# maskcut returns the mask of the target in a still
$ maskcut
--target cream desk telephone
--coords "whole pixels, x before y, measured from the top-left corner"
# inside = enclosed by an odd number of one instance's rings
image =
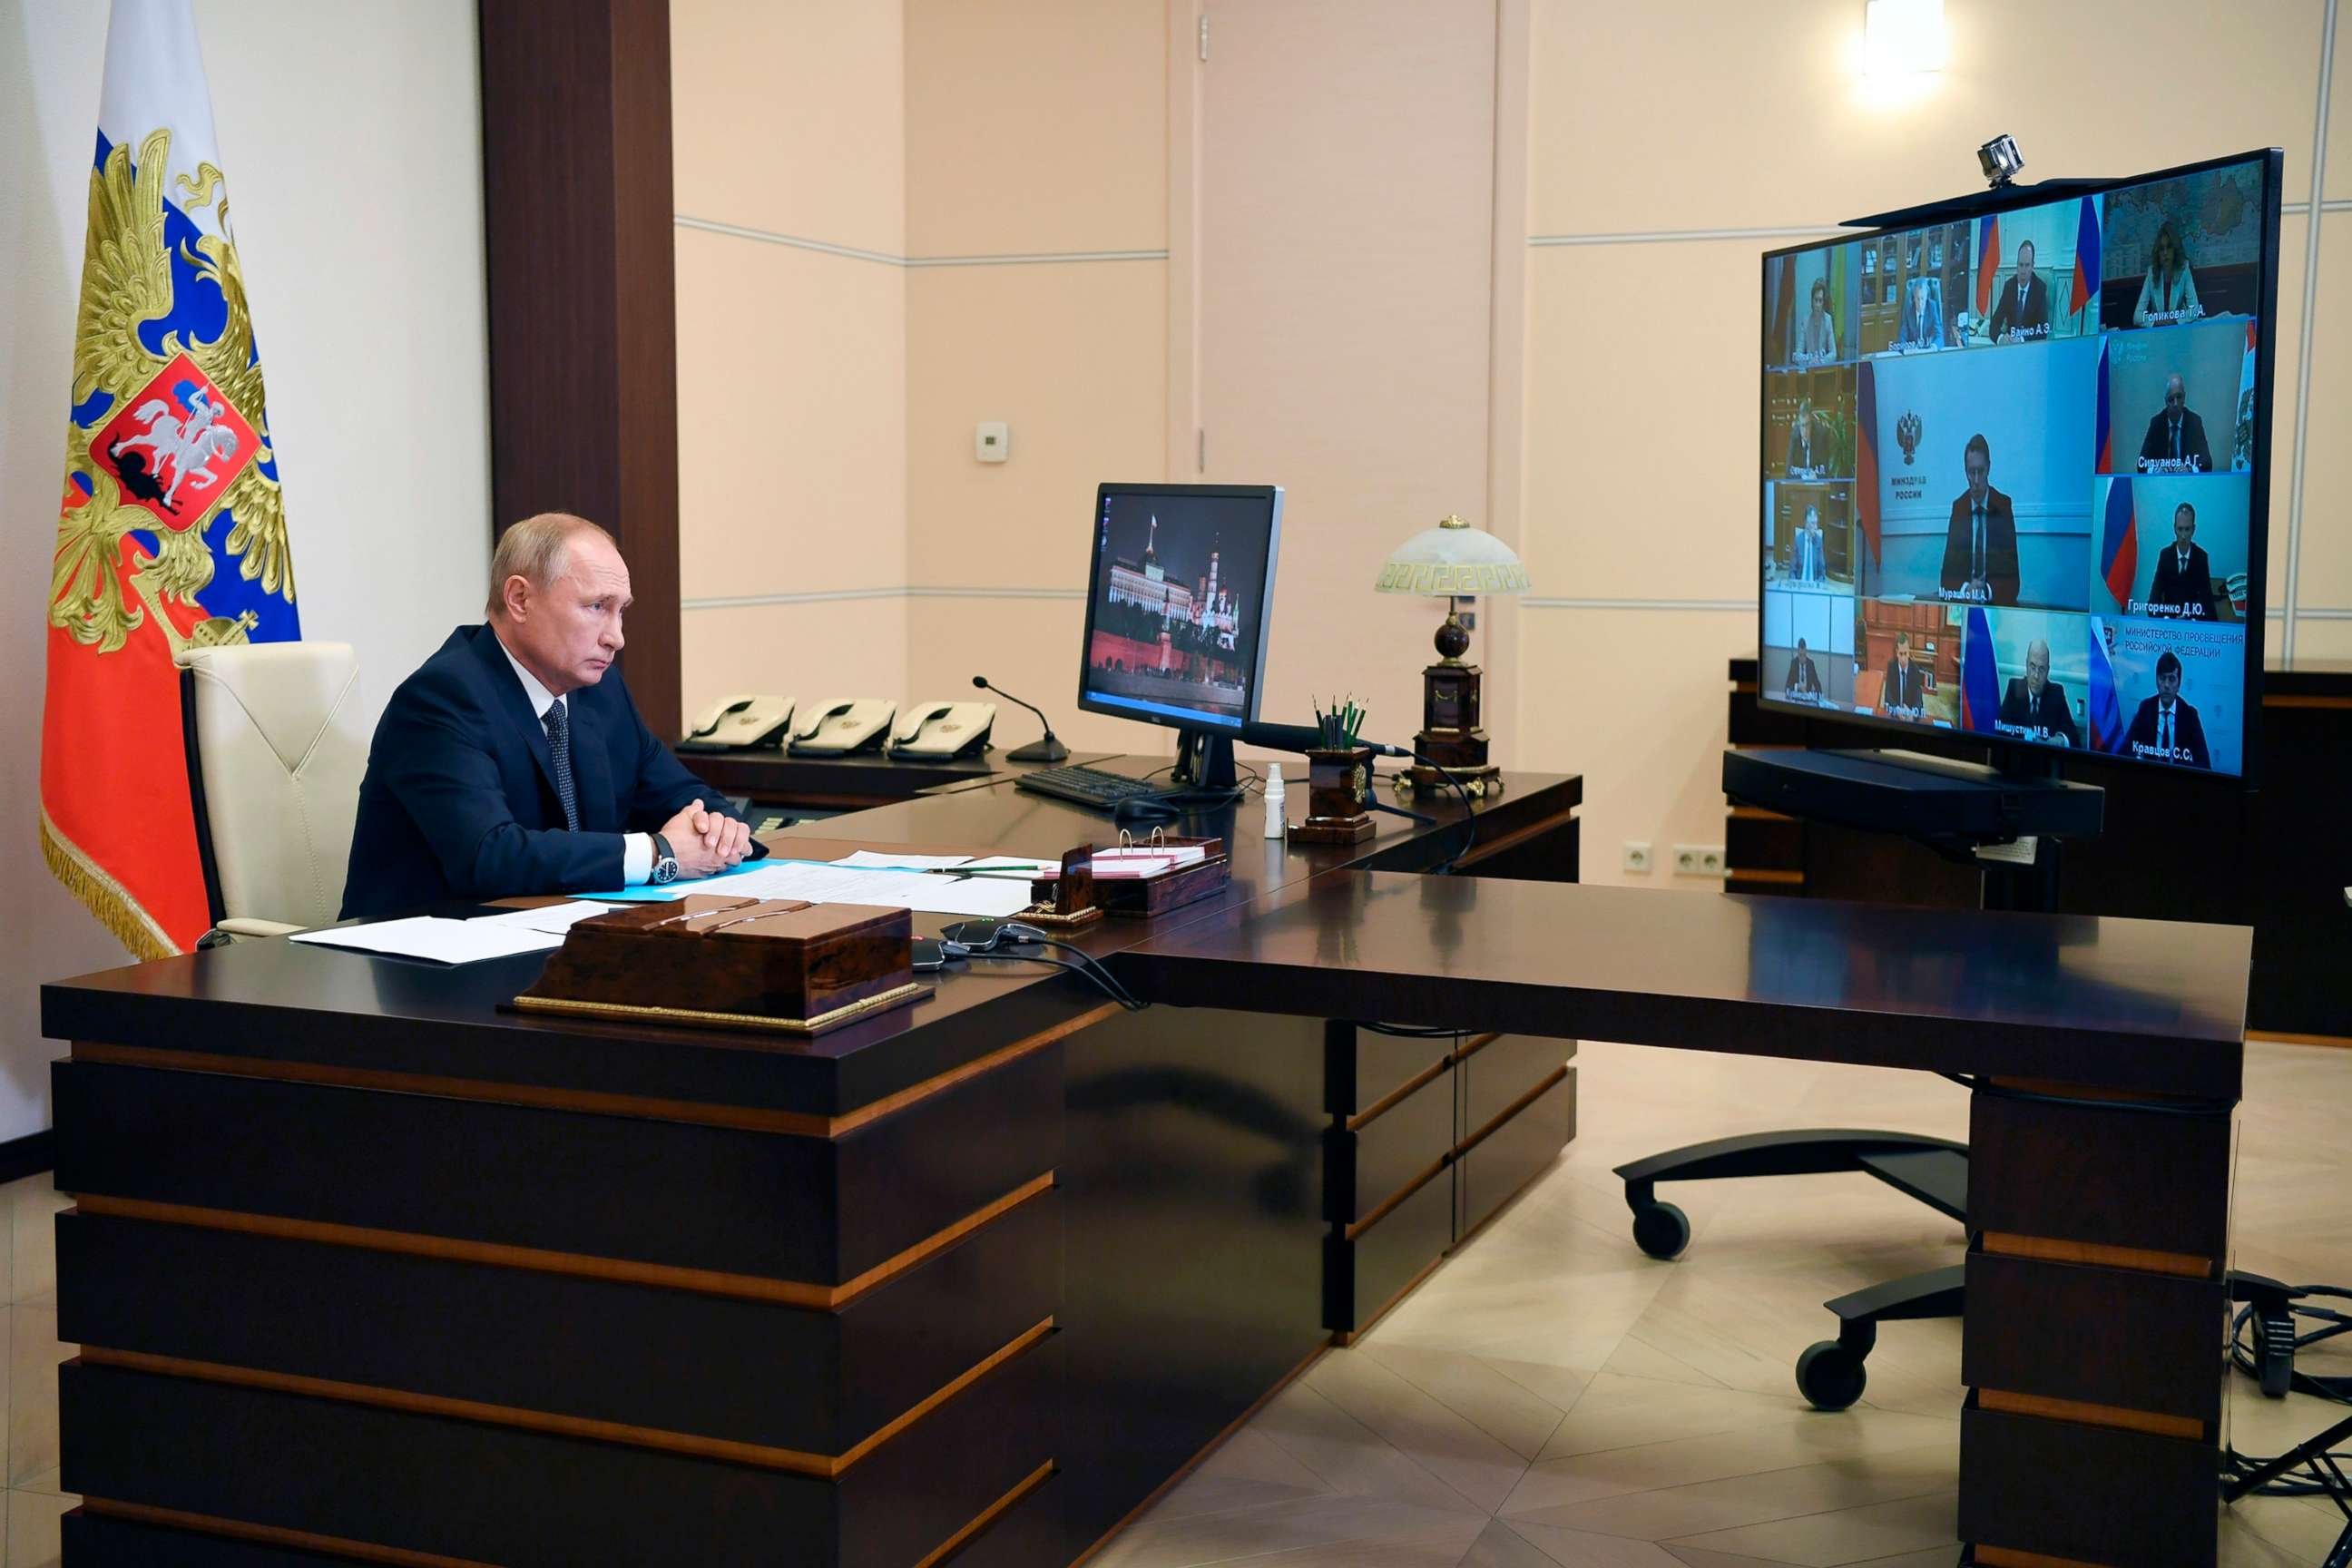
[[[680,751],[701,752],[777,748],[783,745],[795,704],[791,697],[741,694],[719,698],[695,718],[679,744]]]
[[[887,738],[897,707],[887,700],[830,698],[802,706],[788,746],[792,753],[804,755],[843,755],[880,746]]]
[[[998,708],[994,703],[982,701],[943,701],[910,704],[898,725],[890,747],[892,756],[945,760],[985,748]]]

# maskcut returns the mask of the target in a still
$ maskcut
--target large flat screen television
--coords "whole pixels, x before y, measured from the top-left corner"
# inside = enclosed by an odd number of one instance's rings
[[[1944,729],[2003,748],[2086,751],[2129,763],[2246,778],[2261,678],[2282,154],[2274,148],[2037,198],[2030,187],[1954,217],[1779,249],[1762,259],[1760,701],[1892,731]]]

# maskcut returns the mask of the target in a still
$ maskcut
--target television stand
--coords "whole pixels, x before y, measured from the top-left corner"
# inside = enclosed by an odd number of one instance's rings
[[[2056,912],[2062,840],[2096,836],[2104,821],[2104,790],[2058,777],[2059,754],[2004,749],[1997,764],[1973,764],[1898,750],[1726,752],[1724,790],[1732,799],[1811,821],[1906,837],[1980,869],[1980,906],[1988,910]],[[1672,1259],[1686,1247],[1691,1232],[1683,1210],[1654,1196],[1659,1182],[1854,1171],[1870,1175],[1965,1225],[1969,1147],[1949,1140],[1874,1130],[1809,1129],[1723,1139],[1665,1152],[1620,1167],[1637,1244],[1651,1257]],[[1824,1303],[1839,1321],[1838,1338],[1811,1345],[1795,1363],[1799,1389],[1817,1408],[1843,1410],[1861,1397],[1867,1381],[1864,1364],[1882,1322],[1958,1315],[1963,1302],[1964,1268],[1949,1266],[1859,1290]]]

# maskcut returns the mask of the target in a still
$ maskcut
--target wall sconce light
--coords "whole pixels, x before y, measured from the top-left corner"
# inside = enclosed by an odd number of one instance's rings
[[[1942,70],[1948,60],[1943,0],[1866,0],[1864,57],[1865,73],[1874,77],[1899,77]]]

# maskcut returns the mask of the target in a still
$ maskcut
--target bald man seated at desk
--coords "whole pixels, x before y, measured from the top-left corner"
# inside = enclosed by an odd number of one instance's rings
[[[2001,730],[2032,739],[2061,741],[2069,747],[2080,746],[2082,741],[2063,685],[2050,680],[2051,655],[2047,641],[2034,638],[2027,647],[2024,675],[2011,679],[1999,711],[1997,724]]]
[[[586,519],[551,512],[519,522],[500,539],[493,560],[488,624],[461,627],[394,691],[375,732],[361,792],[341,911],[344,918],[376,916],[453,899],[574,892],[707,876],[764,854],[741,822],[646,729],[613,663],[624,646],[623,616],[631,602],[628,569],[610,534]]]

